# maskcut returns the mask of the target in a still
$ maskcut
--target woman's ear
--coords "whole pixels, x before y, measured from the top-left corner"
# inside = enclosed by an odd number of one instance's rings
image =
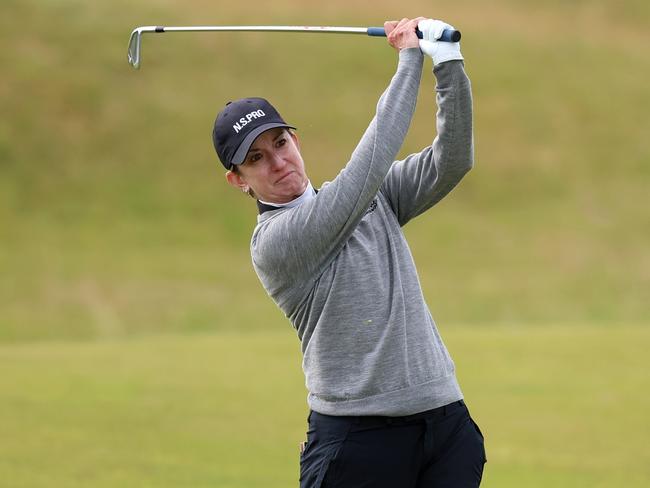
[[[240,174],[233,171],[228,171],[225,176],[229,184],[245,193],[249,193],[249,186],[244,179]]]

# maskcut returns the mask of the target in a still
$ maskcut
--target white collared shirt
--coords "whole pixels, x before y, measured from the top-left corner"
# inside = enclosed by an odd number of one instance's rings
[[[298,206],[311,199],[316,195],[316,193],[310,181],[308,181],[308,184],[303,194],[291,201],[286,203],[272,203],[261,200],[258,201],[265,205],[280,208],[292,208]]]

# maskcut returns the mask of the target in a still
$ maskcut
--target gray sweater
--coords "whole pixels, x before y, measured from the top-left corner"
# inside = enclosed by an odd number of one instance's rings
[[[395,159],[406,135],[415,109],[424,58],[418,48],[400,51],[397,72],[378,102],[376,114],[347,164],[332,182],[324,184],[316,196],[299,206],[261,213],[252,237],[251,250],[254,267],[265,289],[290,320],[301,339],[309,407],[318,412],[331,415],[408,415],[447,404],[462,398],[453,363],[436,327],[423,296],[413,259],[401,229],[407,222],[431,207],[453,189],[473,164],[471,88],[462,61],[449,61],[434,68],[437,83],[437,135],[431,146],[399,162]]]

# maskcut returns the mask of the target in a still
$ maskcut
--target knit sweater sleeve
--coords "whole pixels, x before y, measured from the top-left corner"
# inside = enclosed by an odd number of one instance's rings
[[[395,163],[391,168],[381,188],[381,192],[386,196],[401,226],[434,205],[450,192],[473,166],[472,99],[470,82],[464,70],[463,61],[449,61],[434,67],[434,73],[437,79],[436,94],[438,109],[436,120],[437,134],[432,144],[421,151]]]
[[[250,245],[255,269],[268,293],[278,301],[282,301],[282,290],[298,281],[317,278],[319,273],[338,253],[362,218],[379,189],[396,157],[406,135],[415,109],[423,62],[423,56],[418,48],[400,50],[397,69],[388,87],[379,99],[375,115],[346,165],[332,182],[323,186],[315,198],[297,207],[266,213],[260,216]]]

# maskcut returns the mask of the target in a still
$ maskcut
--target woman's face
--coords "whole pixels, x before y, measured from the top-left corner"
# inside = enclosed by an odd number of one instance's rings
[[[296,135],[284,128],[275,128],[264,132],[257,137],[247,154],[245,161],[237,167],[237,172],[229,171],[226,176],[230,184],[245,191],[252,189],[257,199],[270,203],[287,203],[304,193],[308,183],[303,160],[299,150],[298,141]]]

